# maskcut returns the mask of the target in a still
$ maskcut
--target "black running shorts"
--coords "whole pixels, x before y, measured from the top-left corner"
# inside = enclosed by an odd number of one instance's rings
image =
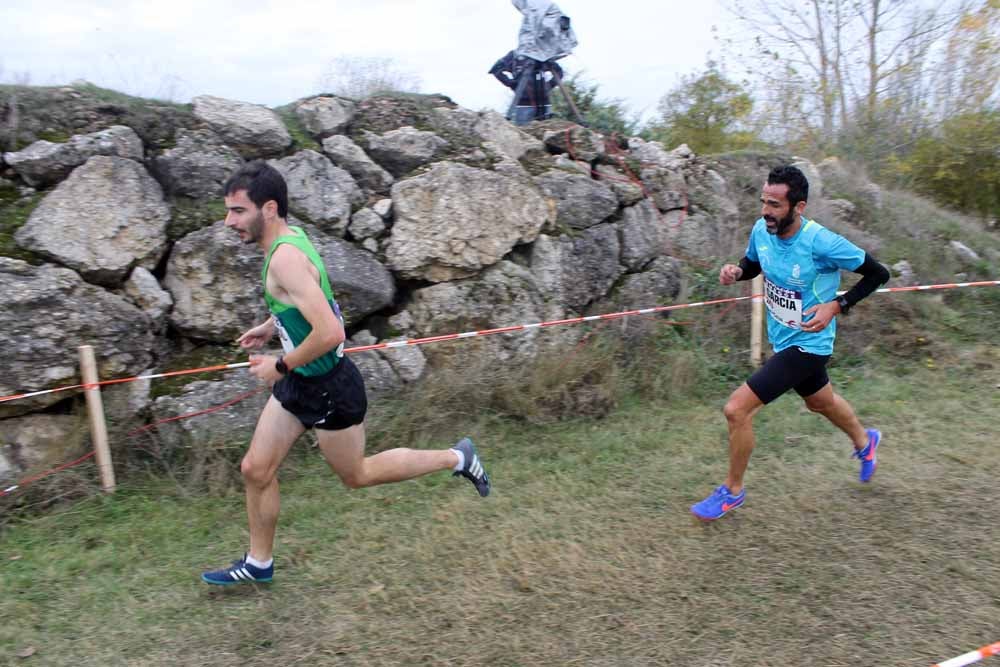
[[[367,401],[363,378],[355,364],[347,357],[343,357],[331,372],[317,376],[305,376],[291,371],[272,386],[273,396],[307,428],[330,430],[341,430],[363,422],[367,409]]]
[[[801,397],[807,397],[817,392],[829,383],[826,366],[830,355],[817,355],[805,352],[797,347],[789,347],[775,354],[747,380],[748,386],[764,404],[770,403],[790,389],[794,389]]]

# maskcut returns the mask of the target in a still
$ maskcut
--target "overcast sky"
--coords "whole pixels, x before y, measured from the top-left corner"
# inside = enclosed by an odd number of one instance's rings
[[[511,94],[486,73],[496,59],[515,46],[521,16],[508,0],[243,0],[237,3],[208,0],[0,0],[0,81],[11,82],[27,77],[32,85],[54,85],[81,79],[133,94],[169,98],[182,103],[201,93],[275,106],[319,92],[318,83],[330,60],[338,55],[387,57],[420,76],[423,92],[440,92],[470,109],[505,108]],[[572,18],[579,43],[575,53],[560,62],[569,73],[584,70],[587,80],[600,84],[600,96],[623,98],[632,112],[653,113],[658,99],[684,75],[701,69],[710,53],[718,58],[720,48],[713,36],[713,25],[732,31],[731,20],[715,0],[627,0],[614,3],[596,0],[558,0],[561,10]]]

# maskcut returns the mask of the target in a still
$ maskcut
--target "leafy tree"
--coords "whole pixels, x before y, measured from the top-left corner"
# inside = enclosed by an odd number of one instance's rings
[[[940,202],[960,210],[978,213],[983,216],[1000,217],[1000,114],[999,110],[963,114],[947,119],[937,132],[927,134],[917,141],[911,154],[893,161],[896,172],[910,187]]]
[[[744,85],[732,82],[722,73],[716,63],[710,60],[704,73],[685,76],[678,85],[661,99],[659,106],[660,118],[645,131],[643,136],[673,146],[685,143],[697,153],[715,153],[747,147],[754,142],[754,136],[746,124],[753,109],[753,100]]]
[[[637,132],[639,121],[635,115],[631,116],[623,100],[616,98],[599,98],[599,84],[584,81],[581,73],[575,73],[563,79],[562,84],[573,101],[586,126],[591,129],[606,135],[617,133],[624,136],[633,136]],[[558,89],[553,89],[550,94],[553,116],[578,123],[577,118]]]

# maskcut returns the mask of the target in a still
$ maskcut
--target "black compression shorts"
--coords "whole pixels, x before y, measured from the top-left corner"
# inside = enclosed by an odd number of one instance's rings
[[[363,422],[367,411],[367,400],[363,378],[356,366],[348,357],[343,357],[331,371],[320,376],[306,376],[292,371],[274,384],[272,390],[274,397],[306,427],[328,430],[341,430]]]
[[[798,394],[804,398],[814,394],[830,382],[825,368],[830,356],[807,353],[796,347],[789,347],[775,354],[747,380],[748,386],[764,404],[770,403],[790,389],[795,389]]]

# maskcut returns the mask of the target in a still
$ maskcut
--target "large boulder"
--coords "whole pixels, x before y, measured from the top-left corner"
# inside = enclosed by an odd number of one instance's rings
[[[449,146],[448,142],[432,132],[417,129],[407,126],[378,135],[367,131],[361,132],[367,153],[380,165],[397,178],[441,157]]]
[[[516,245],[533,241],[550,218],[550,211],[543,197],[528,184],[485,170],[477,169],[451,162],[439,162],[422,175],[398,182],[392,188],[395,221],[387,253],[389,265],[405,277],[429,280],[435,282],[470,276],[498,261]]]
[[[352,134],[361,127],[377,133],[382,133],[405,126],[418,127],[430,127],[434,124],[431,119],[435,109],[440,108],[450,109],[458,106],[446,96],[437,94],[428,95],[386,92],[373,95],[358,102],[355,115],[350,127]]]
[[[245,158],[265,157],[279,155],[291,146],[292,138],[278,115],[266,107],[245,102],[229,100],[203,94],[192,99],[194,115],[204,122]]]
[[[294,113],[308,132],[319,139],[343,132],[349,125],[354,115],[356,105],[353,101],[339,97],[323,95],[306,99],[295,104]]]
[[[630,271],[638,271],[655,258],[664,254],[669,254],[669,234],[665,214],[660,213],[650,200],[645,200],[635,205],[625,208],[619,227],[621,231],[621,263]]]
[[[561,315],[550,307],[529,270],[512,262],[501,261],[475,277],[437,284],[414,291],[408,309],[413,319],[413,326],[421,337],[490,329],[519,324],[537,323]],[[539,352],[541,339],[555,337],[547,332],[543,334],[537,327],[523,331],[424,345],[423,350],[431,368],[460,368],[480,363],[482,359],[491,359],[495,363],[529,363]]]
[[[25,182],[34,187],[43,187],[60,181],[74,169],[83,164],[90,158],[97,155],[121,157],[139,161],[143,160],[143,145],[141,139],[131,128],[119,124],[104,130],[84,135],[75,135],[63,144],[40,140],[20,151],[4,153],[3,159]]]
[[[744,250],[746,241],[745,230],[740,224],[740,217],[734,194],[722,175],[700,162],[693,162],[684,173],[688,187],[686,211],[670,211],[674,214],[682,214],[679,223],[669,225],[673,241],[687,256],[700,257],[727,257]]]
[[[303,225],[304,230],[314,244],[324,263],[336,298],[348,326],[353,326],[369,315],[385,308],[395,302],[396,292],[395,281],[390,271],[377,260],[374,255],[340,238],[325,235],[315,228],[308,225]]]
[[[405,383],[389,362],[382,350],[369,350],[350,353],[350,358],[357,366],[364,380],[365,388],[369,398],[393,394],[402,389]],[[378,342],[374,335],[365,329],[356,334],[347,341],[347,349],[372,345]]]
[[[185,449],[227,446],[237,448],[245,447],[249,443],[261,411],[271,394],[246,368],[224,373],[219,379],[195,381],[184,386],[179,394],[156,397],[151,407],[153,421],[162,421],[214,408],[225,402],[240,399],[223,409],[206,412],[193,419],[176,419],[159,424],[156,430],[162,457],[184,456]]]
[[[209,227],[189,234],[175,245],[168,262],[164,285],[175,301],[169,321],[186,336],[218,342],[231,341],[266,317],[261,281],[263,254],[256,246],[242,243],[236,233],[226,228],[222,220]],[[314,226],[302,225],[323,260],[334,293],[349,326],[371,313],[383,309],[395,300],[395,285],[391,274],[371,254],[341,239],[323,234]],[[289,219],[289,224],[300,225],[295,219]]]
[[[37,267],[18,260],[0,257],[0,283],[5,286],[0,292],[0,324],[5,332],[9,355],[19,363],[10,363],[0,381],[0,396],[31,392],[79,382],[77,347],[87,344],[94,347],[101,379],[107,379],[135,374],[150,366],[154,344],[151,321],[143,312],[121,297],[84,282],[79,275],[68,269],[47,265]],[[54,393],[27,399],[0,403],[0,418],[16,415],[53,404],[67,397],[68,393]]]
[[[237,152],[223,142],[220,136],[208,129],[190,130],[181,128],[177,132],[176,145],[155,158],[154,169],[169,194],[180,195],[196,199],[221,198],[222,186],[232,173],[243,164],[243,160]]]
[[[72,415],[50,415],[40,414],[17,418],[0,420],[0,489],[17,481],[22,475],[61,464],[78,457],[90,447],[86,421]]]
[[[303,150],[293,155],[270,163],[283,175],[288,187],[289,207],[295,215],[313,222],[325,232],[339,236],[343,236],[350,221],[352,211],[363,204],[364,196],[357,184],[348,172],[336,166],[322,154],[311,150]]]
[[[556,224],[576,229],[585,229],[600,223],[612,215],[618,209],[618,199],[608,186],[585,175],[568,173],[560,170],[550,170],[534,179],[543,194],[556,200],[557,214]]]
[[[545,154],[545,148],[542,142],[521,130],[506,120],[502,115],[495,111],[485,111],[480,114],[473,128],[482,140],[492,142],[505,154],[516,161],[527,156],[539,156]]]
[[[124,158],[97,156],[78,168],[41,202],[15,236],[18,245],[76,270],[88,281],[111,286],[120,285],[135,264],[153,270],[168,245],[166,231],[170,218],[169,208],[164,201],[161,187],[138,162]]]
[[[624,268],[619,264],[620,248],[617,229],[612,224],[602,224],[588,229],[571,237],[567,235],[557,237],[541,235],[532,246],[530,256],[531,271],[539,289],[550,298],[554,298],[567,309],[578,310],[604,295],[624,272]]]
[[[594,303],[588,310],[588,314],[601,314],[627,311],[674,304],[683,290],[683,277],[680,264],[675,258],[659,257],[652,261],[644,271],[624,276],[608,296]],[[635,341],[656,331],[663,319],[670,316],[669,310],[658,314],[651,314],[624,318],[619,331],[628,341]]]
[[[174,303],[169,322],[184,336],[218,342],[230,342],[252,326],[263,321],[266,314],[261,282],[263,257],[257,245],[243,244],[236,232],[226,228],[222,220],[210,226],[188,234],[175,243],[168,261],[163,285],[171,295]]]
[[[558,127],[546,130],[543,135],[543,141],[548,149],[553,152],[565,153],[575,160],[580,160],[591,163],[598,159],[606,157],[605,139],[599,134],[588,129],[572,123],[565,123],[563,127]]]
[[[357,182],[363,189],[377,193],[386,193],[395,180],[391,174],[373,161],[359,146],[346,136],[336,135],[324,139],[322,145],[324,153],[329,157],[334,164],[346,170]]]

